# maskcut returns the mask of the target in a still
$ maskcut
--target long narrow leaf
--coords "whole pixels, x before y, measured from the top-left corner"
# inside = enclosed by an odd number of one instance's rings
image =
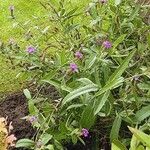
[[[87,78],[81,78],[76,81],[82,82],[84,85],[94,84],[92,81]]]
[[[53,80],[42,80],[42,82],[49,83],[49,84],[54,86],[59,89],[61,86],[60,82]]]
[[[119,115],[117,116],[116,117],[114,121],[113,124],[111,131],[110,136],[111,141],[119,139],[118,138],[118,136],[121,124],[122,120],[120,116]]]
[[[97,96],[99,96],[105,92],[114,88],[118,87],[124,80],[121,76],[120,78],[119,78],[115,80],[113,80],[107,84],[100,90],[99,91],[96,95]]]
[[[110,93],[110,91],[107,91],[103,96],[101,100],[97,100],[100,102],[98,104],[97,102],[97,107],[94,112],[94,115],[97,115],[100,111],[104,105],[107,100]]]
[[[92,106],[93,105],[89,103],[88,106],[87,105],[83,112],[81,118],[80,123],[82,127],[87,128],[91,128],[91,127],[94,123],[95,122],[95,118],[96,118],[94,114],[94,110]]]
[[[119,67],[110,77],[108,81],[108,83],[113,80],[119,78],[128,66],[129,62],[133,56],[136,50],[134,50],[131,52],[130,53],[128,56]]]
[[[143,121],[144,119],[150,116],[150,105],[147,106],[142,108],[141,110],[137,111],[136,115],[135,116],[136,120],[139,122]]]
[[[112,144],[112,150],[127,150],[125,146],[118,140],[114,140]]]
[[[138,147],[139,142],[135,136],[133,135],[131,140],[130,147],[131,150],[137,150],[137,145]]]
[[[22,147],[27,148],[33,147],[35,144],[35,142],[29,139],[22,139],[18,140],[15,147],[18,148]]]
[[[134,134],[135,137],[139,140],[145,145],[150,148],[150,135],[148,135],[143,132],[139,130],[134,128],[128,127],[130,131]]]
[[[113,54],[115,50],[115,49],[119,44],[123,42],[126,36],[126,34],[121,35],[113,44],[113,47],[111,51],[110,50],[110,54]]]
[[[64,105],[74,99],[80,96],[81,95],[85,94],[86,93],[92,92],[93,91],[97,91],[98,90],[98,86],[93,84],[89,85],[87,85],[83,87],[77,89],[68,94],[63,100],[62,103],[62,105]]]
[[[123,62],[119,67],[120,68],[116,69],[116,71],[112,74],[104,87],[97,92],[96,96],[98,96],[102,94],[108,90],[110,90],[110,86],[112,88],[116,84],[116,80],[117,81],[128,66],[129,62],[133,56],[136,50],[133,50]]]

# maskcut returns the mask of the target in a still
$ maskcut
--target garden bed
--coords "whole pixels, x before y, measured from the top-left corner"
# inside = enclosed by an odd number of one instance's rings
[[[8,118],[8,122],[11,122],[12,120],[12,124],[14,128],[12,132],[17,138],[17,140],[24,138],[28,138],[31,139],[36,133],[36,132],[32,127],[30,123],[23,119],[21,119],[29,114],[28,109],[27,100],[25,96],[21,93],[14,93],[9,95],[5,98],[5,100],[0,103],[0,117],[3,117]],[[87,138],[84,138],[85,145],[79,142],[77,144],[69,143],[64,144],[64,147],[68,150],[79,150],[77,149],[84,150],[93,150],[93,145],[96,145],[102,149],[106,150],[110,150],[110,144],[107,142],[109,141],[106,134],[107,126],[109,122],[104,120],[98,123],[97,123],[96,127],[92,133],[89,134],[91,135]],[[49,95],[48,91],[51,91],[51,96],[54,100],[57,96],[58,99],[58,94],[54,88],[52,87],[46,87],[40,92],[46,95]],[[18,148],[20,149],[15,148],[11,148],[11,150],[21,150],[25,148]],[[97,141],[97,145],[96,143]]]
[[[17,140],[24,138],[28,138],[31,139],[36,134],[36,130],[34,130],[30,123],[23,119],[22,118],[28,115],[29,115],[28,108],[27,100],[25,96],[21,93],[14,93],[9,95],[1,102],[0,103],[0,117],[4,117],[7,118],[8,122],[11,122],[12,120],[12,124],[14,128],[12,132],[17,138]],[[109,138],[107,136],[109,135],[106,135],[107,125],[108,127],[109,123],[111,120],[107,119],[109,120],[102,120],[97,121],[97,126],[96,124],[95,128],[88,138],[84,138],[85,145],[84,145],[80,142],[76,143],[78,144],[68,143],[64,144],[64,147],[68,150],[79,150],[77,149],[84,150],[94,150],[93,147],[93,145],[95,145],[100,148],[106,150],[110,150]],[[41,90],[41,94],[43,94],[46,96],[50,96],[51,94],[51,97],[53,100],[59,97],[58,93],[54,88],[50,86],[46,86]],[[16,148],[11,148],[11,150],[16,150]],[[21,148],[18,149],[21,150]]]
[[[24,117],[28,115],[29,114],[28,109],[27,100],[23,94],[21,93],[15,93],[6,97],[5,100],[0,103],[0,117],[4,117],[8,119],[8,122],[11,122],[12,120],[12,124],[14,128],[12,132],[17,138],[17,140],[24,138],[33,138],[33,137],[36,133],[36,132],[32,127],[30,123],[22,119]],[[90,133],[90,135],[88,138],[84,138],[85,145],[79,142],[77,144],[69,143],[64,144],[64,147],[68,150],[79,150],[77,149],[84,150],[94,150],[93,148],[93,144],[94,146],[96,141],[98,144],[97,146],[104,149],[105,150],[110,150],[110,144],[108,143],[109,139],[108,139],[106,134],[107,126],[109,123],[109,121],[104,121],[106,120],[102,121],[98,121],[95,129],[94,132]],[[47,95],[48,95],[51,93],[52,98],[54,99],[59,96],[58,95],[58,94],[54,88],[46,87],[48,88],[44,88],[41,92]],[[16,150],[16,148],[14,148],[10,150]],[[21,148],[18,149],[21,150]]]
[[[28,115],[28,110],[27,103],[26,99],[24,95],[20,93],[16,93],[14,94],[9,95],[11,96],[7,96],[5,100],[0,103],[0,117],[8,117],[8,122],[12,121],[12,124],[14,128],[12,132],[17,138],[17,139],[26,138],[32,138],[35,133],[34,129],[32,128],[30,123],[20,118],[26,117],[24,116]],[[21,150],[21,148],[18,149]]]

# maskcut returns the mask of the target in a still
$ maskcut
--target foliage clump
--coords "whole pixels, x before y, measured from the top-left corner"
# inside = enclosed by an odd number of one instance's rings
[[[115,146],[129,147],[131,134],[129,130],[124,129],[123,126],[129,125],[133,127],[137,127],[144,132],[129,128],[134,135],[136,130],[139,134],[135,136],[137,143],[131,142],[133,147],[137,148],[140,144],[139,135],[146,131],[149,132],[149,124],[150,108],[149,103],[150,93],[149,84],[150,74],[149,70],[150,48],[149,50],[150,43],[149,24],[142,17],[141,12],[147,12],[148,7],[136,3],[130,0],[123,1],[119,0],[92,0],[87,6],[84,11],[77,8],[68,7],[67,1],[54,1],[45,3],[41,2],[42,7],[46,10],[48,14],[42,24],[36,26],[32,26],[26,35],[24,41],[25,45],[20,42],[16,44],[12,43],[5,49],[3,49],[3,54],[24,72],[28,73],[28,78],[33,80],[40,85],[41,89],[48,84],[54,87],[59,92],[60,98],[51,101],[50,97],[45,98],[44,96],[39,94],[40,90],[33,96],[27,88],[23,91],[28,100],[29,114],[25,119],[30,121],[33,126],[38,129],[35,140],[23,139],[18,141],[16,147],[26,147],[34,149],[47,149],[51,150],[55,149],[62,150],[65,143],[71,142],[75,144],[79,141],[84,144],[86,139],[90,137],[91,133],[94,133],[97,139],[100,135],[99,130],[94,128],[99,122],[103,123],[108,119],[108,125],[106,135],[111,143]],[[99,142],[92,146],[96,149],[102,148]],[[22,26],[27,27],[27,23]],[[150,138],[147,135],[143,137]]]

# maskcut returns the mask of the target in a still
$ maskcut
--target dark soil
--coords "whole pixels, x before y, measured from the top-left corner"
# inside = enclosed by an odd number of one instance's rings
[[[44,84],[41,88],[41,86],[37,88],[38,91],[40,95],[41,95],[52,100],[56,100],[60,99],[60,97],[59,93],[55,88],[54,86],[50,86],[49,84]],[[35,92],[36,94],[36,91]]]
[[[20,119],[24,117],[27,115],[28,115],[28,111],[27,102],[25,96],[22,94],[13,94],[9,96],[4,100],[5,101],[0,102],[0,117],[8,117],[8,122],[12,121],[12,126],[13,124],[14,130],[11,132],[18,138],[16,139],[27,138],[32,138],[34,136],[35,132],[33,128],[32,128],[30,123],[25,120]],[[13,150],[16,150],[14,147]],[[21,150],[21,148],[18,149]]]

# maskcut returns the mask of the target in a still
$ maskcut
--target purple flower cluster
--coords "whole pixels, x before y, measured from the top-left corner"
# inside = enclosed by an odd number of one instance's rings
[[[75,57],[78,59],[82,59],[83,58],[83,54],[79,51],[78,50],[75,54]]]
[[[102,45],[103,45],[104,48],[108,49],[112,47],[112,46],[111,42],[110,42],[106,40],[107,41],[104,41]]]
[[[81,132],[82,136],[86,138],[87,137],[89,136],[89,132],[88,129],[83,128]]]
[[[30,47],[27,47],[27,52],[30,54],[34,53],[36,50],[36,48],[32,46],[28,46]]]
[[[74,63],[70,63],[70,69],[73,73],[78,72],[78,66]]]
[[[78,68],[77,64],[73,63],[70,63],[70,68],[71,72],[75,73],[78,72]],[[83,58],[83,54],[79,51],[75,52],[74,56],[78,59],[82,59]]]

